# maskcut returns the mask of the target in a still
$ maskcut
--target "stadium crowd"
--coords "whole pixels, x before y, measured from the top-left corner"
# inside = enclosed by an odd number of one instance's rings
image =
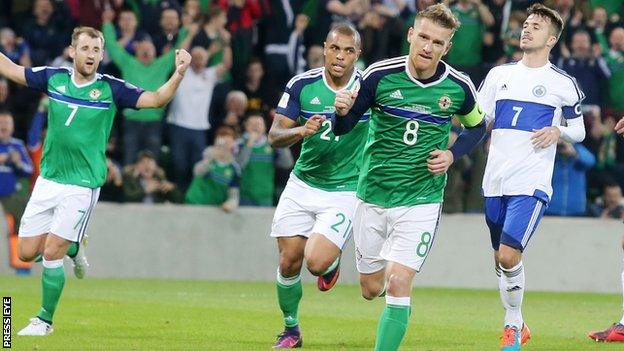
[[[73,28],[79,25],[93,26],[104,32],[106,57],[100,73],[117,76],[145,89],[154,89],[163,84],[174,69],[174,49],[185,48],[192,54],[191,66],[172,102],[165,109],[127,110],[119,111],[107,149],[108,178],[100,193],[103,201],[154,203],[169,202],[220,206],[225,211],[232,211],[239,205],[272,206],[277,200],[298,153],[297,146],[290,149],[272,149],[266,139],[274,114],[274,109],[286,83],[294,75],[323,65],[323,41],[333,21],[348,21],[356,25],[362,36],[363,48],[358,67],[363,68],[381,59],[408,53],[405,37],[416,13],[437,1],[430,0],[125,0],[0,0],[0,51],[23,66],[71,66],[67,48]],[[445,61],[469,75],[477,87],[492,66],[520,59],[519,36],[527,7],[539,1],[557,9],[567,24],[550,61],[574,76],[586,95],[583,107],[587,136],[582,144],[558,143],[553,182],[554,194],[546,214],[566,216],[590,216],[624,219],[624,140],[615,134],[612,127],[624,111],[624,0],[551,0],[459,0],[447,2],[461,22]],[[0,200],[6,209],[15,207],[27,194],[28,182],[17,179],[23,176],[35,180],[45,131],[47,98],[0,78]],[[487,141],[472,154],[456,161],[449,171],[444,212],[483,212],[483,201],[480,190],[488,148]],[[461,131],[461,125],[455,125],[451,140]]]

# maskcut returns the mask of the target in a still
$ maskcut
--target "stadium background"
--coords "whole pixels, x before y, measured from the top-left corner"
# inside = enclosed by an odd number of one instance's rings
[[[230,156],[235,163],[246,145],[245,117],[260,114],[269,127],[284,84],[295,74],[322,65],[322,42],[333,20],[350,20],[363,35],[362,68],[380,59],[406,53],[405,35],[417,11],[436,1],[418,0],[270,0],[194,1],[114,0],[20,1],[0,0],[0,51],[25,66],[70,65],[65,48],[75,25],[102,26],[102,18],[115,11],[114,25],[119,45],[147,65],[173,48],[186,32],[194,33],[188,48],[203,47],[210,55],[208,66],[223,64],[231,68],[222,80],[205,82],[214,87],[209,110],[192,118],[210,122],[190,129],[199,133],[181,133],[175,120],[166,119],[170,111],[153,111],[146,116],[118,115],[108,147],[109,175],[100,201],[93,219],[89,254],[94,280],[71,284],[61,304],[59,316],[84,312],[70,311],[71,289],[98,289],[102,294],[90,299],[87,292],[74,296],[78,308],[100,301],[98,317],[110,322],[106,306],[128,305],[117,313],[132,320],[133,308],[141,305],[131,293],[151,289],[159,297],[158,284],[182,284],[170,278],[236,281],[273,281],[277,257],[274,242],[267,237],[273,209],[243,206],[229,214],[221,210],[218,200],[211,206],[159,204],[184,202],[186,188],[193,179],[192,164],[201,160],[201,151],[184,174],[176,174],[178,156],[171,140],[176,137],[212,145],[215,131],[223,125],[233,128],[241,140]],[[527,254],[527,280],[530,290],[620,293],[621,254],[619,236],[624,210],[621,188],[624,183],[624,142],[611,131],[616,119],[624,115],[624,0],[571,1],[558,0],[543,2],[558,9],[567,26],[551,60],[576,78],[587,96],[583,110],[588,134],[584,142],[575,146],[559,145],[554,178],[555,194],[548,213],[561,218],[546,217]],[[449,172],[444,212],[441,235],[416,285],[461,288],[494,288],[489,243],[481,213],[483,204],[478,191],[487,153],[487,142],[473,154],[456,162]],[[477,86],[491,66],[519,59],[518,40],[524,9],[536,1],[450,1],[462,24],[446,61],[470,75]],[[599,326],[619,316],[620,295],[535,295],[527,294],[527,313],[542,316],[541,332],[557,341],[531,350],[590,350],[593,345],[581,344],[585,329]],[[0,109],[10,111],[15,119],[15,137],[24,140],[35,158],[46,129],[40,117],[46,102],[37,94],[0,79]],[[279,329],[279,314],[270,284],[190,282],[171,297],[173,307],[184,305],[184,292],[195,284],[204,290],[193,295],[198,307],[206,302],[219,307],[213,288],[253,295],[256,291],[265,311],[255,321],[271,320],[274,331]],[[5,239],[0,244],[0,293],[16,296],[14,324],[25,322],[38,298],[35,278],[14,279]],[[424,343],[431,350],[479,350],[494,342],[461,335],[457,344],[427,341],[446,337],[417,328],[422,337],[407,340],[408,350]],[[423,297],[439,294],[450,298],[424,307],[429,313],[454,315],[455,311],[442,312],[459,295],[468,294],[468,306],[481,296],[489,297],[488,308],[494,310],[498,303],[495,291],[424,290]],[[291,169],[275,159],[275,178],[241,179],[241,186],[274,187],[273,201],[277,199]],[[0,197],[5,209],[27,199],[31,179],[22,178],[16,188]],[[339,287],[329,303],[358,301],[354,308],[363,308],[355,286]],[[572,336],[559,332],[549,335],[548,322],[559,328],[562,319],[581,320]],[[142,177],[175,185],[175,189],[147,195]],[[239,343],[231,349],[252,350],[269,348],[272,335],[260,335],[251,344]],[[326,342],[310,349],[368,349],[365,342],[357,343],[360,334],[338,347]],[[346,252],[342,283],[356,283],[351,246]],[[177,343],[159,339],[156,344],[132,344],[133,349],[186,349]],[[100,72],[124,77],[123,70],[107,55]],[[103,342],[97,349],[120,349],[134,336],[128,332],[115,343]],[[70,335],[60,336],[43,349],[69,349]],[[497,332],[498,320],[472,317],[474,324]],[[531,309],[530,302],[542,299],[541,307],[568,300],[561,310]],[[309,285],[305,289],[318,309],[328,306]],[[237,334],[192,349],[218,349]],[[127,295],[103,296],[115,286],[127,287]],[[361,329],[368,339],[374,330],[374,313],[369,313],[370,325]],[[0,171],[0,189],[8,190],[7,176]],[[93,321],[94,331],[101,337],[108,331]],[[140,153],[154,162],[141,165],[136,159]],[[33,344],[14,341],[16,348],[33,349]],[[430,323],[441,331],[448,317]],[[226,54],[228,43],[233,52],[230,64]],[[318,323],[317,337],[322,338],[323,323]],[[412,331],[423,321],[412,318]],[[137,315],[146,319],[152,318],[148,310]],[[290,150],[295,159],[299,151],[296,145]],[[143,278],[167,278],[154,282]],[[347,321],[338,319],[335,329]]]

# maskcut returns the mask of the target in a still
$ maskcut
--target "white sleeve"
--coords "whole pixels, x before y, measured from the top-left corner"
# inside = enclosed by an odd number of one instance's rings
[[[477,97],[477,102],[485,114],[485,119],[488,124],[491,124],[495,117],[496,98],[497,78],[496,68],[493,68],[488,74],[481,84],[478,90]]]
[[[575,143],[582,142],[584,139],[586,134],[585,129],[584,122],[582,116],[578,118],[568,119],[567,122],[567,126],[557,126],[561,132],[561,138],[571,143]]]

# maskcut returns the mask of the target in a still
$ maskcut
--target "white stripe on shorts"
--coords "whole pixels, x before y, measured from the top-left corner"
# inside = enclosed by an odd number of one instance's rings
[[[535,225],[540,212],[542,207],[542,202],[538,200],[535,207],[528,225],[527,224],[527,228],[525,231],[521,244],[523,248],[525,247],[534,230]]]

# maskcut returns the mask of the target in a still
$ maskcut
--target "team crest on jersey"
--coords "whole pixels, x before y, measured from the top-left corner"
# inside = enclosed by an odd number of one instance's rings
[[[232,176],[232,170],[228,169],[225,169],[224,171],[224,175],[229,178],[230,177]]]
[[[97,99],[102,93],[99,89],[92,89],[89,93],[90,98],[93,100]]]
[[[440,108],[440,109],[445,110],[449,109],[452,105],[452,101],[448,95],[444,95],[438,99],[438,104]]]
[[[536,86],[535,86],[532,91],[533,95],[537,97],[543,97],[546,93],[546,89],[544,86],[540,85]]]

